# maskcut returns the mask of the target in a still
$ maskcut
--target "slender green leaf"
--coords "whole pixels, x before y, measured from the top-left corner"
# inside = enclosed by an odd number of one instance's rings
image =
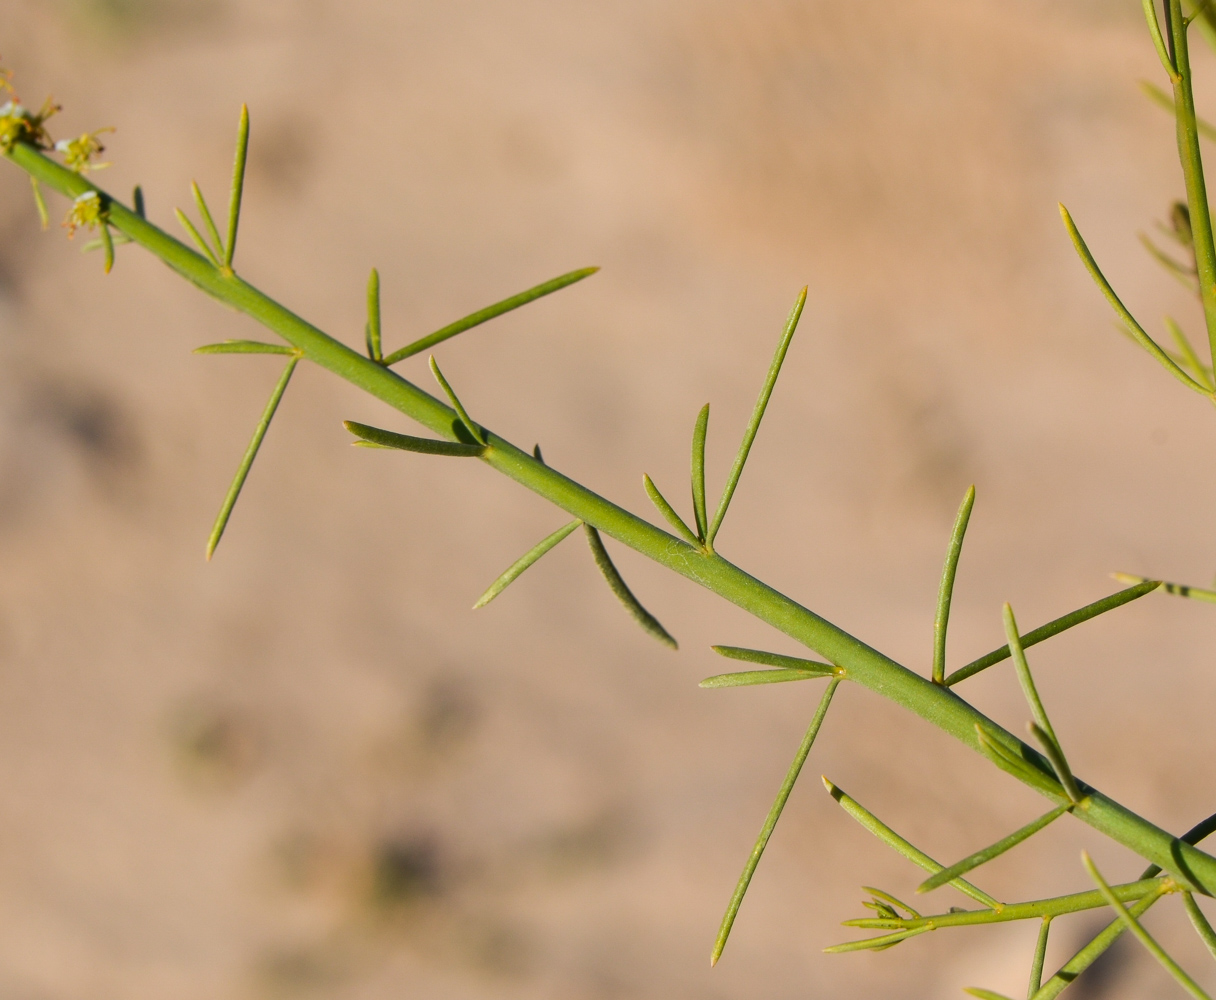
[[[917,919],[921,917],[920,913],[908,904],[888,892],[869,886],[862,886],[863,891],[870,893],[874,896],[876,901],[873,905],[878,906],[878,901],[882,901],[895,907],[900,908],[909,913],[912,918]]]
[[[91,253],[105,248],[105,240],[99,236],[98,238],[88,241],[81,246],[81,253]],[[120,232],[116,233],[112,230],[109,235],[111,245],[115,247],[133,242],[131,239]]]
[[[805,680],[838,675],[834,667],[816,671],[803,669],[771,669],[720,674],[706,678],[699,683],[699,687],[707,689],[748,686]]]
[[[828,791],[847,813],[881,841],[915,864],[935,875],[944,867],[907,841],[825,777],[823,782]],[[960,877],[949,882],[952,886],[984,905],[997,911],[1005,905]]]
[[[1185,843],[1194,846],[1216,831],[1216,814],[1213,814],[1194,826],[1178,839],[1181,843]],[[1161,872],[1161,868],[1155,864],[1149,866],[1141,877],[1142,879],[1154,877]]]
[[[1066,630],[1150,593],[1160,585],[1160,581],[1148,581],[1138,577],[1130,578],[1116,574],[1118,578],[1127,582],[1131,580],[1136,581],[1134,585],[1060,617],[1021,636],[1021,646],[1025,649]],[[975,660],[950,674],[945,680],[946,686],[951,686],[1010,657],[1010,648],[1007,644]]]
[[[587,523],[583,525],[596,563],[610,588],[633,618],[648,634],[673,649],[678,649],[678,643],[654,617],[640,603],[627,586],[614,565],[596,529]]]
[[[113,267],[115,258],[114,245],[108,222],[103,218],[100,223],[100,237],[104,252],[104,273],[109,274]]]
[[[1063,797],[1067,797],[1067,793],[1058,780],[1016,752],[1007,747],[980,724],[975,725],[981,750],[991,761],[1011,775],[1049,795]]]
[[[1126,924],[1121,918],[1117,918],[1092,939],[1061,967],[1059,971],[1032,996],[1031,1000],[1052,1000],[1074,982],[1078,976],[1091,966],[1126,931]],[[1169,890],[1164,883],[1159,888],[1143,897],[1130,908],[1131,916],[1140,917]]]
[[[32,175],[30,177],[32,191],[42,230],[47,230],[49,226],[49,216],[47,206],[38,179]]]
[[[973,484],[968,490],[959,508],[953,528],[941,579],[934,628],[934,653],[932,669],[933,683],[945,684],[946,638],[953,590],[959,557],[975,499],[975,488]]]
[[[1179,983],[1185,990],[1198,1000],[1211,1000],[1207,993],[1170,957],[1116,896],[1100,873],[1087,852],[1082,851],[1083,864],[1111,907],[1142,944]]]
[[[369,279],[367,293],[367,308],[368,318],[366,328],[367,349],[369,358],[378,362],[383,362],[382,349],[380,293],[380,282],[378,270],[373,267]]]
[[[933,890],[970,871],[992,860],[1015,847],[1044,828],[1073,807],[1071,802],[1059,806],[1029,823],[993,844],[976,852],[925,880],[917,889],[917,893],[924,893]]]
[[[1072,802],[1080,802],[1081,795],[1037,690],[1021,642],[1013,612],[1009,603],[1004,603],[1003,618],[1007,640],[1012,653],[1019,681],[1032,713],[1035,725],[1034,731],[1048,750],[1048,755],[1060,781]]]
[[[290,359],[272,393],[239,466],[213,526],[206,548],[206,559],[210,560],[221,539],[233,509],[264,439],[267,431],[294,371],[302,355],[297,351]]]
[[[979,998],[979,1000],[1011,1000],[1006,996],[986,989],[974,987],[964,988],[963,992],[975,997]]]
[[[1028,986],[1027,995],[1028,1000],[1041,988],[1042,975],[1049,936],[1052,917],[1048,916],[1042,919],[1032,963]]]
[[[344,421],[345,428],[360,439],[360,443],[365,442],[374,446],[409,451],[418,453],[454,457],[480,457],[484,452],[484,446],[416,437],[397,433],[352,421]]]
[[[1184,906],[1197,933],[1209,951],[1213,958],[1216,958],[1216,933],[1208,919],[1196,902],[1191,892],[1183,891]]]
[[[457,396],[440,370],[434,357],[432,355],[429,359],[429,365],[433,375],[447,396],[462,423],[474,440],[483,446],[487,445],[483,432],[471,419]]]
[[[1177,322],[1167,316],[1165,320],[1166,327],[1176,342],[1186,367],[1190,369],[1197,381],[1206,386],[1211,387],[1216,385],[1211,369],[1203,364],[1194,350],[1188,338]]]
[[[1065,207],[1060,205],[1061,214],[1077,252],[1095,282],[1138,343],[1157,359],[1172,375],[1189,388],[1207,396],[1213,394],[1186,374],[1152,339],[1130,313],[1106,280]]]
[[[705,478],[705,456],[706,436],[710,407],[707,402],[699,413],[694,429],[691,458],[691,484],[694,513],[698,539],[703,541],[706,537],[707,524]]]
[[[829,683],[821,699],[800,746],[790,766],[737,883],[721,923],[711,956],[711,967],[717,963],[727,942],[735,919],[754,873],[812,747],[841,679],[836,678]]]
[[[192,192],[201,217],[213,242],[216,257],[221,258],[224,254],[223,244],[216,224],[197,182],[191,181]]]
[[[935,929],[931,926],[924,926],[911,930],[901,931],[890,934],[864,940],[840,944],[822,949],[825,954],[839,954],[865,950],[882,950],[910,938]]]
[[[844,671],[835,665],[807,659],[740,647],[720,645],[713,645],[713,651],[727,658],[760,664],[771,667],[815,672],[821,675],[833,673],[843,677]]]
[[[1047,732],[1034,722],[1028,722],[1027,727],[1029,732],[1033,735],[1043,748],[1045,754],[1048,758],[1057,777],[1067,792],[1073,804],[1081,801],[1082,795],[1060,746],[1054,735]]]
[[[526,570],[573,532],[584,522],[576,519],[549,535],[518,559],[502,574],[491,585],[481,596],[473,606],[473,609],[477,609],[489,603]]]
[[[1178,78],[1178,72],[1171,59],[1157,19],[1154,0],[1142,0],[1143,8],[1153,42],[1163,67],[1172,81]]]
[[[750,450],[754,441],[806,301],[807,291],[804,287],[788,317],[775,355],[750,419],[716,511],[705,535],[706,545],[711,548],[735,492]]]
[[[202,252],[214,266],[219,267],[220,263],[214,252],[208,245],[189,218],[179,209],[175,209],[175,213],[179,222],[191,237]]]
[[[140,218],[146,220],[146,208],[142,186],[136,185],[133,190],[133,210]]]
[[[599,267],[589,267],[570,272],[548,281],[473,313],[414,342],[383,359],[384,365],[390,365],[427,350],[439,343],[542,297],[550,294],[577,282],[597,272]]]
[[[643,479],[644,489],[654,505],[658,510],[684,540],[690,544],[699,548],[703,542],[692,531],[670,504],[666,500],[648,475],[644,474]]]
[[[1119,572],[1111,575],[1122,582],[1135,582],[1147,585],[1151,583],[1156,585],[1152,589],[1160,589],[1166,592],[1177,596],[1208,603],[1216,603],[1216,591],[1163,581],[1151,581],[1139,576]]]
[[[245,340],[230,340],[202,346],[193,350],[193,354],[269,354],[290,355],[299,354],[297,349],[284,345]]]
[[[224,245],[224,267],[231,269],[236,243],[241,210],[249,140],[249,115],[247,105],[242,104],[239,122],[232,183],[231,187],[227,235],[227,239]]]
[[[1153,101],[1172,114],[1175,112],[1175,105],[1172,96],[1159,87],[1147,81],[1140,81],[1139,84],[1143,92]],[[1209,140],[1216,140],[1216,126],[1197,116],[1196,123],[1198,133]]]

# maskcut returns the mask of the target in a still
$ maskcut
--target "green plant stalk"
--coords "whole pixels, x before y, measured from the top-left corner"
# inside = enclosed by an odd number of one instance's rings
[[[1028,1000],[1041,989],[1041,982],[1052,917],[1048,916],[1043,918],[1036,944],[1035,952],[1033,956],[1027,994]]]
[[[696,548],[599,496],[488,430],[488,446],[479,460],[600,531],[727,600],[844,669],[846,677],[907,708],[979,753],[978,724],[982,724],[1012,751],[1032,756],[1050,774],[1049,762],[949,690],[909,670],[716,554]],[[231,275],[107,195],[110,224],[211,296],[257,320],[300,351],[307,358],[449,440],[460,441],[457,412],[400,376],[334,339],[235,275]],[[1184,880],[1195,889],[1209,895],[1216,893],[1216,858],[1196,849],[1094,790],[1074,814],[1101,833]],[[50,188],[72,199],[96,187],[27,144],[18,142],[5,151],[5,157]]]
[[[1212,357],[1216,364],[1216,252],[1199,142],[1199,132],[1193,93],[1187,31],[1188,23],[1183,13],[1181,0],[1165,0],[1169,7],[1169,26],[1176,74],[1170,78],[1173,87],[1178,147],[1191,221],[1199,286]]]
[[[1105,952],[1126,930],[1126,925],[1122,918],[1116,918],[1080,950],[1032,996],[1029,1000],[1053,1000],[1069,986]],[[1145,895],[1129,909],[1129,913],[1134,917],[1140,917],[1172,888],[1164,883],[1156,890]],[[1120,887],[1112,887],[1117,896]]]

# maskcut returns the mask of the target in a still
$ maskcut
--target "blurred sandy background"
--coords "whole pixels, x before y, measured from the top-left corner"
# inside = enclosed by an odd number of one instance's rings
[[[113,124],[102,184],[122,196],[142,182],[152,218],[169,228],[193,176],[223,204],[239,102],[250,103],[254,139],[238,265],[245,276],[349,343],[361,343],[364,280],[373,264],[383,273],[386,349],[563,270],[598,263],[597,277],[443,346],[438,356],[477,417],[599,491],[653,518],[639,481],[645,470],[684,508],[689,433],[698,407],[711,400],[710,479],[721,484],[790,303],[809,281],[807,312],[719,545],[726,556],[909,665],[927,670],[939,568],[956,504],[971,481],[979,495],[956,592],[950,658],[955,667],[999,643],[1002,599],[1028,628],[1116,589],[1106,572],[1122,568],[1205,585],[1212,576],[1213,414],[1122,338],[1067,243],[1054,203],[1066,200],[1111,278],[1153,330],[1167,310],[1199,329],[1198,310],[1135,244],[1181,191],[1170,122],[1134,86],[1160,74],[1134,0],[624,1],[0,0],[0,48],[29,103],[52,91],[66,106],[56,136]],[[403,423],[316,369],[297,374],[214,563],[201,559],[208,527],[279,368],[273,360],[191,357],[194,345],[260,333],[128,247],[110,279],[58,231],[39,233],[25,177],[0,168],[0,997],[45,1000],[272,998],[939,998],[974,984],[1021,995],[1035,927],[934,934],[880,955],[822,956],[860,909],[861,883],[909,895],[921,877],[840,813],[816,780],[824,772],[935,856],[951,861],[1038,814],[1034,796],[864,690],[842,689],[717,969],[706,962],[722,909],[819,694],[817,686],[704,693],[695,681],[722,668],[711,641],[798,650],[692,586],[614,548],[629,583],[683,644],[673,655],[628,622],[575,537],[482,612],[467,609],[489,581],[563,516],[479,466],[349,449],[341,418]],[[1078,772],[1169,828],[1183,830],[1216,806],[1211,611],[1156,595],[1034,651],[1041,687]],[[1086,888],[1077,852],[1087,845],[1115,879],[1132,879],[1143,864],[1066,820],[975,880],[1004,899]],[[1175,987],[1129,943],[1070,996],[1174,996]],[[997,668],[968,686],[982,708],[1019,730],[1026,712],[1010,671]],[[1175,904],[1151,923],[1212,981]],[[1059,923],[1049,959],[1055,966],[1100,922],[1095,914]],[[421,358],[402,371],[429,384]]]

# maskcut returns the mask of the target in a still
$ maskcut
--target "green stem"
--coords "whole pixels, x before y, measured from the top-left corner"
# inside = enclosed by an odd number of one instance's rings
[[[479,460],[612,538],[720,596],[842,668],[849,678],[914,712],[976,752],[981,751],[976,725],[981,724],[1012,751],[1041,761],[1045,771],[1049,765],[1037,753],[947,689],[911,671],[717,555],[703,551],[649,523],[573,481],[487,429],[488,446]],[[459,441],[457,412],[402,377],[334,339],[233,274],[228,273],[111,198],[109,222],[208,294],[257,320],[302,352],[303,356],[391,406],[448,440]],[[1077,818],[1207,894],[1216,893],[1216,858],[1196,849],[1096,791],[1088,791],[1086,801],[1074,811]],[[50,188],[72,198],[96,187],[25,143],[15,143],[4,156]]]

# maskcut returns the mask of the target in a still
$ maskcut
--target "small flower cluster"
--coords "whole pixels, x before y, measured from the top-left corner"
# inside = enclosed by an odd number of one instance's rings
[[[75,139],[55,142],[54,149],[62,154],[67,167],[77,173],[86,173],[91,169],[102,169],[110,165],[109,163],[92,163],[92,157],[103,152],[105,148],[97,138],[102,133],[115,131],[113,128],[104,128],[91,133],[85,133]]]
[[[105,224],[104,207],[98,191],[91,190],[83,193],[75,198],[63,224],[68,230],[68,237],[73,238],[77,228],[86,227],[90,229],[96,229],[99,224]]]
[[[37,113],[32,113],[14,97],[0,106],[0,150],[6,150],[17,142],[25,142],[40,149],[52,149],[51,139],[45,128],[45,122],[61,109],[49,97]],[[3,77],[4,89],[13,91],[6,75]]]

